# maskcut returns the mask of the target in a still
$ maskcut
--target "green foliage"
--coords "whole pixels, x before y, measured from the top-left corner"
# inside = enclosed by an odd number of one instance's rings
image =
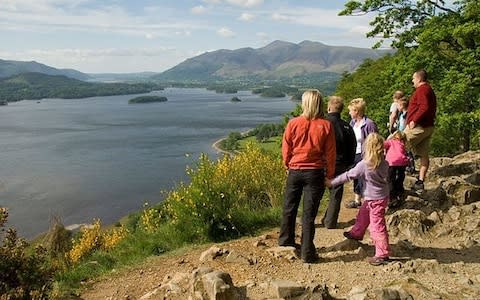
[[[140,96],[138,97],[137,97],[130,99],[128,103],[130,104],[141,103],[163,102],[167,102],[167,98],[163,96]]]
[[[278,136],[283,134],[285,128],[283,124],[262,124],[258,125],[252,130],[249,133],[250,136],[255,136],[258,142],[264,142],[271,138],[271,137]]]
[[[220,144],[220,147],[225,150],[229,151],[233,151],[238,150],[239,146],[238,140],[242,139],[242,134],[239,132],[231,132],[226,139],[222,140]]]
[[[14,228],[5,229],[4,226],[8,217],[8,211],[4,208],[0,208],[0,234],[3,238],[0,245],[0,299],[47,299],[49,293],[52,287],[53,275],[55,271],[49,263],[47,252],[43,247],[35,247],[33,250],[26,241],[18,237]]]
[[[216,162],[210,160],[207,156],[203,155],[198,162],[196,169],[189,169],[187,173],[191,178],[191,183],[187,185],[182,185],[174,191],[170,192],[165,200],[160,214],[167,222],[189,234],[188,240],[205,241],[218,241],[253,233],[258,229],[268,224],[272,225],[278,222],[278,211],[282,202],[285,177],[285,173],[281,162],[278,158],[263,152],[257,147],[250,145],[245,150],[233,157],[225,156]]]
[[[121,83],[94,83],[86,82],[62,76],[55,76],[38,73],[26,73],[0,80],[0,100],[6,100],[10,102],[26,99],[59,98],[71,99],[72,98],[83,98],[87,97],[116,95],[133,94],[149,92],[153,90],[162,89],[157,84],[147,83],[137,83],[133,84]]]
[[[391,39],[393,48],[404,48],[409,46],[418,44],[417,37],[422,30],[425,23],[432,17],[439,14],[450,13],[455,13],[452,9],[448,8],[443,0],[437,1],[389,0],[375,0],[359,1],[351,0],[346,3],[344,10],[339,13],[339,15],[362,15],[366,13],[375,13],[375,16],[369,24],[373,27],[371,31],[367,33],[367,37],[380,37],[386,39]],[[382,41],[376,46],[381,46]]]
[[[436,128],[432,141],[432,153],[436,155],[454,155],[464,151],[480,148],[479,134],[480,126],[480,40],[480,4],[473,0],[463,0],[447,7],[443,1],[419,1],[374,0],[370,1],[349,1],[341,14],[347,15],[374,12],[378,13],[371,23],[373,28],[369,36],[381,35],[392,40],[392,45],[399,49],[394,55],[373,62],[367,60],[354,74],[345,74],[338,86],[337,93],[345,97],[347,101],[355,97],[363,97],[367,100],[368,115],[381,126],[387,121],[388,105],[394,90],[399,89],[410,95],[413,91],[410,83],[413,72],[420,68],[426,69],[429,74],[429,80],[437,96],[437,111]]]

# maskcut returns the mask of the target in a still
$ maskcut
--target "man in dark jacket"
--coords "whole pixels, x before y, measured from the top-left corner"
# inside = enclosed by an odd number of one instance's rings
[[[341,119],[341,113],[344,106],[342,98],[337,96],[330,96],[328,103],[328,113],[326,117],[333,124],[336,140],[336,153],[335,176],[336,176],[344,172],[353,166],[355,157],[356,147],[356,142],[355,133],[349,123]],[[329,229],[333,229],[337,227],[338,216],[343,195],[343,184],[330,189],[330,195],[329,204],[324,216],[323,221],[324,226]]]

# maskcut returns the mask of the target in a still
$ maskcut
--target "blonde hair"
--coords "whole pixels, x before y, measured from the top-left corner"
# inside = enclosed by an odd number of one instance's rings
[[[396,102],[396,100],[400,100],[400,99],[404,98],[404,92],[399,90],[398,90],[396,91],[395,91],[393,95],[393,98]]]
[[[366,107],[366,103],[363,98],[356,98],[352,100],[351,100],[348,107],[349,109],[354,110],[361,116],[364,116],[365,114]]]
[[[399,140],[405,143],[406,141],[406,136],[404,132],[398,130],[393,133],[391,138]]]
[[[342,112],[344,105],[343,98],[339,96],[330,96],[328,102],[328,108],[333,112]]]
[[[319,90],[315,89],[311,89],[305,91],[302,96],[302,114],[306,119],[311,120],[317,118],[323,117],[323,107],[322,96]]]
[[[376,169],[384,159],[384,138],[377,133],[370,133],[367,137],[365,141],[364,158],[366,162],[369,169]]]

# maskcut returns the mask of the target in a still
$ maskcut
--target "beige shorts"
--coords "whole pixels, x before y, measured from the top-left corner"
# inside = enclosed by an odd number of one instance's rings
[[[428,157],[430,149],[431,139],[434,131],[434,127],[428,127],[424,128],[418,125],[412,129],[408,128],[410,127],[405,128],[404,132],[406,136],[407,140],[407,147],[415,154],[421,157]]]

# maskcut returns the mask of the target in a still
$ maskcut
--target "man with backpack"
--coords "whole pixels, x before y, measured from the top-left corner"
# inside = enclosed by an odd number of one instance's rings
[[[341,174],[352,167],[354,163],[356,148],[356,143],[355,133],[349,123],[340,118],[344,106],[343,99],[338,96],[330,96],[329,98],[326,119],[332,123],[335,132],[336,142],[336,153],[335,176]],[[322,220],[324,226],[329,229],[335,229],[337,226],[339,212],[343,194],[343,184],[330,189],[329,205]]]

